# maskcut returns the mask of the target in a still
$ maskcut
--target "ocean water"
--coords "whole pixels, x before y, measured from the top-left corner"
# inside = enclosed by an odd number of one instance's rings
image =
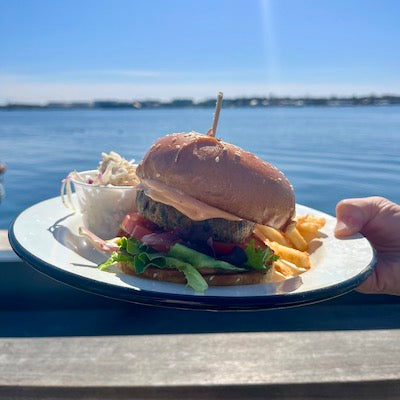
[[[222,109],[217,136],[242,147],[273,163],[282,170],[294,186],[297,202],[334,215],[336,202],[343,198],[379,195],[400,203],[400,107],[396,106],[381,107],[315,108],[282,108]],[[168,133],[194,130],[205,133],[212,123],[213,109],[174,109],[170,110],[85,110],[63,111],[0,111],[0,162],[6,163],[8,168],[4,178],[5,196],[0,205],[0,229],[6,229],[14,218],[26,208],[40,201],[59,195],[61,180],[72,170],[92,169],[97,166],[103,152],[116,151],[128,159],[134,158],[139,161],[153,142],[158,138]]]

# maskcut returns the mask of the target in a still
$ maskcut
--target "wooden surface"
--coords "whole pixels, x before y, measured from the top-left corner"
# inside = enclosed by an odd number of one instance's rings
[[[83,292],[47,278],[20,261],[11,251],[0,252],[0,399],[262,399],[398,399],[400,395],[400,298],[388,296],[366,296],[354,292],[333,300],[305,307],[257,312],[213,312],[166,309],[126,303]]]
[[[261,398],[260,394],[275,394],[268,398],[301,398],[312,393],[325,399],[352,398],[352,394],[362,395],[362,399],[379,398],[393,398],[400,393],[399,350],[399,331],[350,332],[311,332],[187,335],[165,335],[122,337],[115,337],[16,339],[3,339],[0,343],[1,362],[0,395],[23,393],[23,388],[29,388],[44,396],[54,394],[60,388],[66,398],[73,393],[79,394],[79,388],[94,388],[97,392],[96,398],[109,398],[111,387],[114,394],[137,396],[141,398],[224,398]],[[90,395],[89,390],[81,394]]]
[[[310,383],[395,380],[400,378],[398,363],[400,358],[399,331],[384,331],[362,332],[347,331],[343,332],[321,332],[247,333],[180,335],[165,335],[88,337],[19,339],[11,338],[3,339],[0,344],[0,352],[2,356],[0,385],[67,386],[123,386],[142,387],[148,385],[161,387],[196,385],[217,385]]]

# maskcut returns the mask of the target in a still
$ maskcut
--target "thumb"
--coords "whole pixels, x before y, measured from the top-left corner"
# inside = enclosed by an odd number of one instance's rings
[[[356,233],[362,231],[366,224],[373,219],[376,214],[376,207],[373,206],[375,202],[370,198],[357,198],[353,199],[347,199],[340,201],[337,205],[336,209],[337,223],[335,229],[335,235],[338,237],[343,237],[355,234]]]

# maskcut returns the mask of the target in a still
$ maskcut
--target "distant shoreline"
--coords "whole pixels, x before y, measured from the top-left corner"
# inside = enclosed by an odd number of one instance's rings
[[[341,97],[248,97],[229,99],[224,99],[223,104],[223,108],[232,108],[245,107],[254,108],[277,107],[304,107],[313,106],[332,107],[355,106],[373,106],[400,105],[400,96],[394,95],[385,95],[381,96],[363,96]],[[181,108],[211,108],[215,107],[215,99],[208,99],[204,101],[196,102],[190,99],[175,99],[170,101],[144,100],[123,101],[107,100],[98,100],[90,102],[50,102],[46,104],[10,103],[4,105],[0,105],[0,110],[65,110],[88,109],[158,109]]]

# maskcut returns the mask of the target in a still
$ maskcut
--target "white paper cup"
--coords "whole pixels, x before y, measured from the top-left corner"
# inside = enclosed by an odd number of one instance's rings
[[[73,178],[70,178],[76,193],[79,205],[79,210],[82,215],[83,225],[96,235],[105,240],[110,239],[116,236],[120,230],[121,223],[126,214],[136,210],[135,202],[136,196],[136,186],[125,186],[97,185],[81,182]],[[79,172],[79,174],[85,181],[96,176],[97,170]]]

